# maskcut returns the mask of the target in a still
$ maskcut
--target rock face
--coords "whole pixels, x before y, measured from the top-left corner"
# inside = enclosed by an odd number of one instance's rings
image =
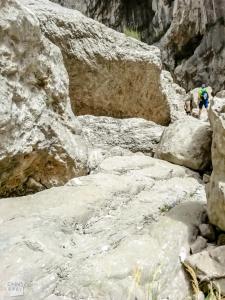
[[[0,4],[0,77],[1,81],[0,94],[1,101],[0,116],[0,196],[37,191],[47,187],[62,184],[77,175],[85,174],[86,148],[79,135],[81,130],[79,124],[74,118],[70,105],[68,93],[68,77],[63,64],[63,59],[59,49],[44,37],[41,32],[39,23],[36,17],[20,5],[18,1],[4,0]]]
[[[78,119],[82,127],[82,132],[83,136],[87,143],[93,148],[110,149],[110,148],[119,147],[130,151],[134,153],[141,152],[152,156],[155,152],[155,149],[160,140],[164,127],[143,119],[134,118],[128,119],[116,119],[108,117],[98,117],[87,115],[85,116],[79,116]]]
[[[187,117],[184,119],[178,120],[171,125],[165,129],[160,142],[156,150],[156,157],[161,159],[166,160],[175,164],[182,165],[197,171],[202,171],[210,167],[211,159],[211,153],[212,133],[209,124],[195,119],[191,117]]]
[[[203,82],[211,86],[215,92],[224,89],[225,76],[223,71],[225,64],[225,49],[224,45],[225,37],[225,28],[224,24],[225,14],[225,9],[223,1],[205,0],[196,1],[192,0],[184,1],[178,0],[174,2],[173,17],[170,27],[160,42],[163,53],[164,61],[169,69],[174,69],[176,78],[180,84],[190,90]]]
[[[225,142],[225,98],[215,98],[213,99],[209,115],[211,124],[213,129],[212,155],[213,172],[210,179],[210,183],[208,189],[208,212],[210,220],[213,224],[217,226],[223,230],[225,230],[225,210],[224,206],[225,196]]]
[[[122,32],[127,28],[136,30],[141,33],[141,36],[143,40],[151,44],[160,40],[160,39],[165,33],[171,24],[173,12],[174,0],[145,0],[141,1],[135,0],[130,1],[120,0],[111,0],[113,1],[100,0],[50,0],[60,4],[63,6],[79,10],[86,15],[99,21],[112,28]]]
[[[62,50],[66,67],[69,75],[70,83],[70,95],[73,111],[79,115],[87,114],[117,117],[141,117],[166,126],[173,119],[175,106],[173,102],[177,103],[177,96],[181,102],[184,97],[178,92],[174,92],[174,88],[173,83],[162,75],[162,69],[160,57],[160,52],[158,48],[144,44],[134,39],[127,38],[126,36],[110,29],[99,23],[85,17],[77,11],[63,8],[56,4],[43,0],[22,0],[22,2],[37,15],[42,25],[42,30],[47,38],[48,38]]]
[[[0,234],[3,243],[0,249],[0,298],[7,300],[11,299],[7,292],[5,287],[11,283],[22,281],[25,287],[23,300],[40,299],[54,300],[67,299],[123,299],[139,299],[152,298],[176,300],[184,299],[190,294],[189,287],[179,259],[179,254],[188,252],[194,227],[199,225],[199,221],[205,199],[204,187],[195,173],[182,167],[173,165],[167,162],[136,154],[132,156],[115,157],[104,160],[99,167],[95,174],[71,180],[66,187],[54,188],[34,195],[21,198],[1,199],[0,204],[1,219]]]
[[[134,29],[140,32],[142,39],[150,44],[154,43],[158,43],[163,52],[163,60],[165,64],[169,69],[174,71],[177,79],[183,86],[190,90],[200,83],[205,82],[212,87],[216,91],[224,89],[225,76],[223,71],[225,66],[225,28],[224,24],[225,16],[225,8],[223,0],[189,0],[185,1],[181,0],[145,0],[141,1],[135,0],[131,1],[117,0],[110,1],[104,0],[52,0],[65,6],[78,9],[87,15],[117,30],[122,31],[126,28]]]
[[[210,282],[214,283],[218,287],[220,287],[220,291],[222,295],[225,295],[225,278],[224,280],[225,274],[225,246],[220,246],[222,247],[213,248],[209,249],[197,254],[190,256],[186,261],[187,264],[192,267],[195,271],[197,276],[201,283],[206,283]]]

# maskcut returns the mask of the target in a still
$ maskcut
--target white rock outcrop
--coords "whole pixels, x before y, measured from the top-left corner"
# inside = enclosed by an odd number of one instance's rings
[[[93,148],[99,148],[108,150],[115,147],[119,147],[130,151],[134,153],[141,152],[152,156],[155,152],[156,146],[160,141],[164,128],[163,126],[158,125],[153,122],[149,121],[139,118],[121,119],[117,119],[108,117],[97,117],[89,115],[81,116],[77,118],[82,126],[82,135],[88,144]]]
[[[149,46],[134,39],[129,38],[124,35],[112,30],[97,22],[84,16],[80,12],[62,7],[57,4],[44,0],[21,0],[25,5],[34,12],[41,22],[43,34],[61,49],[69,76],[70,82],[70,95],[73,111],[79,115],[89,114],[94,115],[101,115],[115,117],[141,117],[166,126],[173,119],[174,113],[174,108],[173,101],[177,102],[176,97],[182,102],[184,97],[178,92],[174,92],[173,82],[169,81],[162,76],[162,65],[160,57],[160,51],[157,47]],[[184,115],[183,104],[180,108]]]
[[[68,78],[60,50],[42,35],[38,19],[28,10],[20,5],[20,1],[4,0],[0,2],[0,96],[1,101],[0,110],[0,196],[31,192],[65,183],[73,176],[86,174],[86,147],[80,136],[81,129],[72,112],[68,92]]]
[[[213,99],[209,114],[210,121],[213,131],[212,154],[212,158],[213,172],[210,179],[210,183],[208,187],[208,213],[211,223],[217,226],[223,230],[225,230],[225,209],[224,205],[225,201],[225,98],[215,98]]]
[[[205,201],[204,187],[196,174],[188,169],[145,156],[137,155],[109,158],[102,162],[95,174],[73,179],[64,187],[50,189],[37,194],[20,198],[1,199],[0,204],[1,219],[0,234],[3,243],[0,249],[0,298],[11,299],[5,287],[11,283],[24,282],[24,300],[49,299],[87,299],[105,300],[110,299],[143,299],[147,297],[175,300],[185,299],[190,293],[189,284],[183,271],[179,256],[188,255],[193,230],[198,225]]]
[[[212,132],[209,124],[205,122],[197,120],[191,117],[186,117],[186,118],[179,120],[175,122],[165,129],[160,142],[157,147],[155,157],[180,165],[184,166],[197,171],[202,171],[210,167],[211,161],[211,154]]]

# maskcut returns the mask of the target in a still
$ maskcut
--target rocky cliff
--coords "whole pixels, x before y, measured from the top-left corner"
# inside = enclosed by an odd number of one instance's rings
[[[190,0],[186,1],[180,0],[169,0],[159,1],[151,0],[139,1],[135,0],[131,1],[117,0],[112,1],[100,0],[91,1],[87,0],[83,1],[73,0],[53,0],[66,6],[80,10],[87,15],[117,30],[122,31],[126,28],[137,30],[141,35],[142,40],[151,44],[157,42],[162,50],[164,64],[169,70],[173,71],[179,83],[183,85],[186,89],[191,89],[203,81],[218,91],[224,88],[225,46],[224,48],[225,36],[225,28],[224,24],[225,16],[225,7],[222,0]]]

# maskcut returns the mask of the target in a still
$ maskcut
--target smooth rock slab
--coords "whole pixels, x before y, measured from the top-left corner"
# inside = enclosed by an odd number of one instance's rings
[[[54,188],[28,197],[3,199],[0,202],[0,235],[1,239],[0,256],[1,271],[0,276],[0,285],[1,296],[5,300],[9,300],[5,286],[9,280],[21,280],[27,284],[23,300],[51,299],[53,294],[79,300],[84,299],[109,300],[144,298],[149,293],[153,296],[157,295],[160,299],[181,300],[190,294],[189,285],[183,272],[179,257],[181,252],[188,255],[194,227],[198,226],[205,199],[204,187],[196,174],[187,169],[162,161],[141,155],[108,158],[102,162],[98,169],[98,173],[83,177],[73,179],[68,186],[60,188]],[[170,208],[165,212],[164,207]]]
[[[78,119],[82,127],[82,135],[85,139],[87,143],[91,145],[94,148],[110,149],[116,147],[120,147],[135,153],[137,152],[141,152],[149,155],[153,155],[156,147],[159,142],[164,129],[164,127],[156,124],[153,122],[138,118],[122,119],[118,119],[107,117],[98,117],[88,115],[84,116],[79,116]]]
[[[191,117],[186,117],[186,118],[179,120],[175,122],[165,129],[160,142],[156,150],[155,157],[171,162],[175,164],[182,165],[189,168],[197,171],[201,171],[206,169],[210,167],[211,161],[211,154],[212,132],[209,124],[195,119]]]

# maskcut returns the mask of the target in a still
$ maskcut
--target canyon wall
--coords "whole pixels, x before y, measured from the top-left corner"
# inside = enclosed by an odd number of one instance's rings
[[[109,2],[105,0],[84,1],[72,0],[53,0],[63,5],[80,10],[85,14],[119,31],[124,31],[125,27],[139,32],[142,40],[150,44],[157,43],[160,47],[162,51],[163,61],[166,68],[173,72],[176,79],[182,86],[189,90],[204,82],[213,87],[215,92],[224,89],[225,75],[224,76],[225,58],[225,28],[224,24],[225,16],[225,8],[222,0],[190,0],[186,1],[180,0],[164,0],[157,1],[153,0],[137,1],[114,0]]]

